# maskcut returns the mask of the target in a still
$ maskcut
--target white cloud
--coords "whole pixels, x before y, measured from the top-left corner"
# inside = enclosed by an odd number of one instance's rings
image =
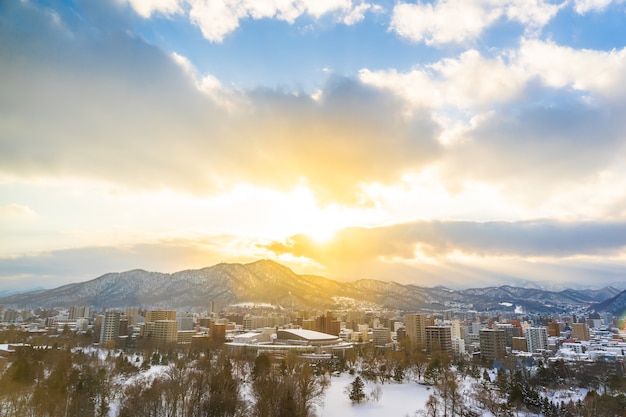
[[[307,14],[316,19],[331,14],[335,16],[335,21],[348,25],[356,24],[364,19],[365,14],[369,9],[376,11],[380,10],[367,3],[363,2],[353,5],[351,0],[215,0],[185,0],[189,7],[189,18],[191,22],[199,27],[204,37],[211,42],[222,42],[226,36],[238,28],[241,20],[249,18],[254,19],[275,19],[292,24],[301,16]]]
[[[366,3],[362,3],[357,6],[347,13],[343,19],[342,18],[343,23],[349,26],[357,23],[361,21],[365,18],[365,12],[371,8],[371,5]]]
[[[503,57],[499,56],[491,59],[483,57],[477,50],[470,50],[463,53],[457,58],[447,58],[430,65],[412,70],[406,73],[399,73],[395,70],[387,71],[372,71],[365,69],[360,71],[360,80],[366,84],[388,89],[401,96],[414,107],[441,108],[450,106],[464,110],[483,111],[496,103],[506,101],[515,97],[520,93],[527,76],[517,68],[508,65]]]
[[[179,65],[195,84],[198,90],[205,94],[212,99],[213,102],[221,107],[230,111],[234,110],[236,99],[235,93],[223,87],[222,83],[216,77],[211,74],[207,74],[201,75],[197,69],[193,65],[189,59],[173,51],[171,55],[175,63]]]
[[[535,30],[544,26],[554,17],[562,5],[555,5],[547,3],[543,0],[472,0],[438,0],[434,3],[416,4],[400,3],[394,7],[390,28],[401,36],[415,42],[424,42],[429,45],[437,45],[451,43],[463,43],[478,38],[484,30],[503,17],[521,24],[525,26],[527,30]]]
[[[574,0],[574,8],[576,12],[580,14],[584,14],[590,12],[600,12],[607,8],[611,3],[617,3],[615,4],[623,3],[623,0]]]
[[[626,49],[608,51],[580,50],[558,45],[549,41],[523,40],[515,59],[517,64],[527,73],[529,77],[536,76],[540,77],[543,83],[548,86],[558,88],[570,87],[578,90],[599,93],[606,96],[610,96],[623,93],[626,86],[623,76],[626,71]]]
[[[391,91],[400,96],[414,108],[440,108],[451,107],[472,113],[487,111],[500,103],[505,103],[520,97],[529,82],[538,78],[544,86],[555,88],[569,88],[608,98],[622,96],[626,89],[623,75],[626,71],[626,49],[609,51],[577,50],[551,42],[532,39],[523,39],[518,50],[507,50],[492,58],[485,57],[475,50],[469,50],[454,58],[445,58],[432,64],[419,67],[404,73],[393,70],[373,71],[366,69],[360,70],[359,79],[366,84]]]
[[[128,1],[137,14],[138,14],[144,18],[150,18],[153,13],[159,13],[167,16],[183,12],[181,6],[182,0],[128,0]]]

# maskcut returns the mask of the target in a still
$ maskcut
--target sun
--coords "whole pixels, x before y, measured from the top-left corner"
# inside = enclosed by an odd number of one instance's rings
[[[341,229],[341,226],[334,226],[330,225],[323,221],[315,222],[308,227],[303,233],[317,243],[322,244],[330,242],[336,234],[339,229]]]

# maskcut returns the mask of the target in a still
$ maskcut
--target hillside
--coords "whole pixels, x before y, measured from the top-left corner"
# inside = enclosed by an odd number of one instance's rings
[[[598,312],[609,312],[618,317],[623,317],[626,312],[626,290],[617,295],[600,303],[593,305],[591,309]]]
[[[89,281],[71,284],[49,290],[42,290],[0,298],[2,304],[25,308],[83,305],[105,308],[130,306],[179,308],[183,309],[208,306],[210,302],[215,301],[222,304],[244,302],[261,302],[290,307],[319,308],[337,308],[347,305],[350,300],[357,304],[362,302],[390,308],[406,310],[443,310],[458,307],[480,310],[513,310],[517,307],[529,311],[560,311],[575,306],[585,307],[605,300],[607,296],[615,296],[620,292],[611,286],[599,291],[584,291],[568,290],[557,292],[506,286],[461,290],[452,290],[441,286],[432,288],[413,285],[403,285],[393,282],[364,279],[351,282],[341,282],[318,276],[297,274],[284,265],[268,260],[262,260],[247,264],[231,264],[223,263],[197,270],[186,270],[170,274],[135,270],[119,273],[109,273]]]

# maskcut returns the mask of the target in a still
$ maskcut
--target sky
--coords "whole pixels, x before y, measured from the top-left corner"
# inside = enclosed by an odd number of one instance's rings
[[[344,280],[371,278],[428,286],[469,287],[526,283],[595,287],[626,280],[626,0],[436,0],[432,1],[284,0],[11,0],[0,3],[0,291],[55,286],[91,279],[108,272],[142,269],[167,273],[222,263],[273,259],[299,272]]]

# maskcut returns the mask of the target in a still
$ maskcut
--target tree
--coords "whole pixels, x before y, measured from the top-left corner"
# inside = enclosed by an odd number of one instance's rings
[[[351,388],[349,392],[349,399],[354,403],[361,403],[366,397],[364,390],[364,383],[358,375],[354,381],[350,384]]]

